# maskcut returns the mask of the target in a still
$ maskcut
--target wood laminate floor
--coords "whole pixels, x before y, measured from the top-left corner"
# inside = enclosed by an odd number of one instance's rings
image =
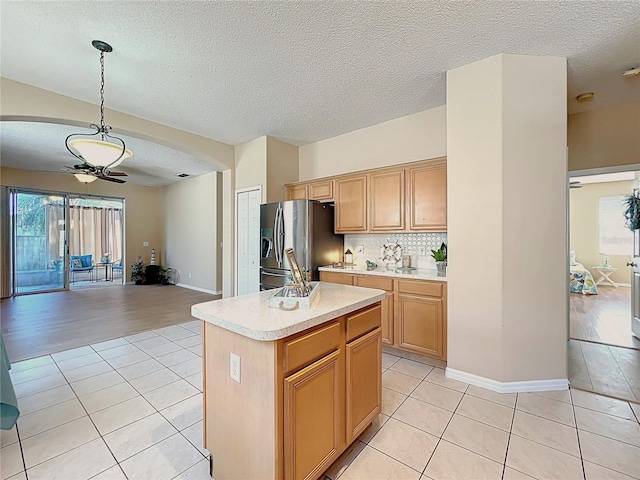
[[[630,287],[615,287],[598,286],[599,295],[583,295],[570,293],[570,337],[573,339],[619,346],[640,349],[640,340],[631,334],[630,318],[631,312],[631,294]]]
[[[20,296],[1,300],[0,305],[1,330],[11,362],[16,362],[154,329],[191,321],[190,308],[193,304],[216,299],[220,297],[175,286],[147,285],[125,285],[108,288],[91,288],[60,292]]]

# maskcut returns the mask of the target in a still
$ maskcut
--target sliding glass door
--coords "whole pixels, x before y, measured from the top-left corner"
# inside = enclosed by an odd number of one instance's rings
[[[15,189],[11,193],[12,238],[12,282],[14,294],[22,294],[66,289],[67,268],[66,255],[66,196]]]

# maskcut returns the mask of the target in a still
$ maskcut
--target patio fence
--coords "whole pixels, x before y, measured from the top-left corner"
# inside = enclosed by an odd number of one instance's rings
[[[20,272],[24,271],[45,270],[50,268],[48,254],[49,248],[48,248],[46,236],[17,236],[16,241],[16,271]]]

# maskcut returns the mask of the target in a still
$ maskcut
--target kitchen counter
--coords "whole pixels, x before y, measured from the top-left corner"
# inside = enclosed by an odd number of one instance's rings
[[[191,307],[192,316],[225,329],[252,339],[262,341],[271,341],[281,339],[380,301],[385,298],[385,292],[381,290],[319,282],[318,297],[309,309],[300,309],[293,311],[283,311],[277,308],[269,307],[269,299],[277,290],[271,290],[196,304]]]
[[[418,269],[409,271],[389,270],[380,266],[373,270],[367,270],[367,267],[363,265],[356,265],[343,268],[336,268],[329,266],[323,267],[319,267],[319,271],[364,275],[384,276],[398,278],[406,278],[420,280],[427,280],[447,282],[447,277],[438,275],[437,270],[427,269]]]

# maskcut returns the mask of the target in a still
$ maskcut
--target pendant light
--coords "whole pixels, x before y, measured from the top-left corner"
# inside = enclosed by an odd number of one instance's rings
[[[115,167],[134,154],[128,149],[122,139],[111,134],[112,127],[105,124],[104,117],[104,54],[113,51],[112,47],[105,42],[95,39],[92,43],[93,47],[100,51],[101,78],[100,91],[100,125],[91,123],[90,127],[95,128],[96,132],[91,134],[79,133],[69,135],[66,139],[65,144],[70,153],[91,167],[96,171],[101,172]],[[83,182],[88,182],[78,179]]]
[[[74,174],[74,177],[79,181],[86,184],[94,182],[98,178],[94,176],[87,174]]]

